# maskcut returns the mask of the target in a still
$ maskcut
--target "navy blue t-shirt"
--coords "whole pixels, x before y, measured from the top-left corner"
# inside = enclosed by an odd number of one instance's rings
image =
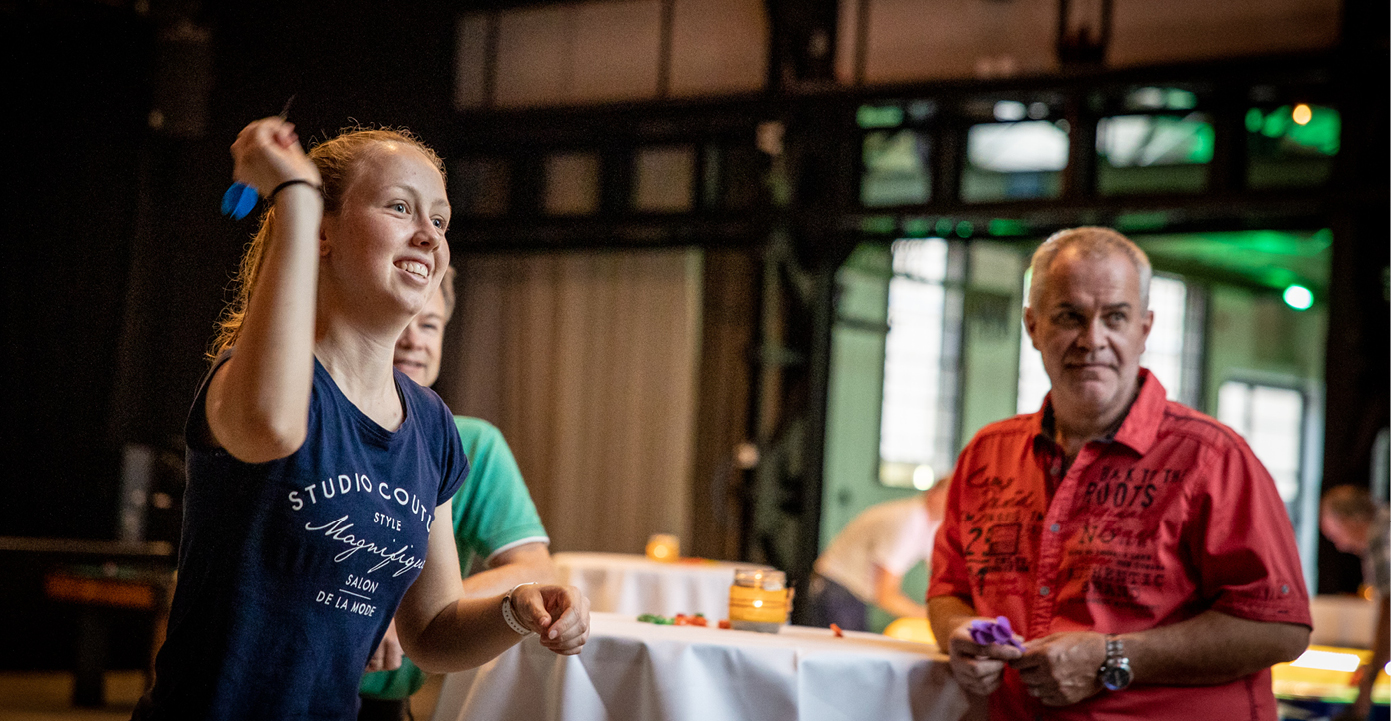
[[[166,642],[158,656],[156,682],[141,717],[158,719],[355,719],[359,678],[405,592],[424,566],[429,528],[437,506],[450,498],[464,481],[469,467],[449,410],[437,395],[394,370],[395,382],[404,404],[405,420],[396,432],[387,432],[351,403],[316,359],[305,444],[289,457],[261,464],[246,464],[211,444],[205,411],[207,378],[199,389],[186,429],[188,477],[178,575]]]

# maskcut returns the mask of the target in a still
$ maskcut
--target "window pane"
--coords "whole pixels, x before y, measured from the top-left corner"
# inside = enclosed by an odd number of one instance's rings
[[[1060,191],[1060,172],[1067,164],[1069,141],[1064,122],[1040,120],[1008,123],[989,123],[972,126],[968,131],[967,146],[967,166],[962,176],[961,199],[968,202],[981,202],[1014,199],[1059,197]]]
[[[1097,125],[1098,193],[1105,195],[1137,193],[1198,192],[1207,187],[1207,164],[1211,162],[1214,148],[1214,130],[1206,113],[1190,113],[1184,116],[1166,115],[1139,115],[1117,116],[1101,119]]]
[[[693,97],[757,91],[766,84],[768,52],[768,16],[762,5],[744,0],[676,0],[665,7],[671,7],[670,74],[670,96],[675,97]]]
[[[886,342],[883,418],[881,434],[881,456],[884,460],[904,462],[927,462],[930,458],[935,427],[938,369],[942,337],[942,320],[945,297],[944,286],[896,276],[889,283],[889,331]]]
[[[1226,382],[1219,388],[1217,417],[1219,421],[1228,426],[1244,437],[1249,436],[1250,432],[1250,421],[1249,417],[1250,403],[1250,387],[1244,383],[1232,382]]]
[[[946,241],[941,239],[929,239],[920,241],[899,241],[894,244],[892,256],[892,269],[894,274],[908,276],[917,280],[942,284],[946,279],[948,256],[948,249]]]
[[[1124,102],[1126,109],[1138,111],[1161,110],[1189,110],[1195,108],[1199,102],[1195,93],[1182,88],[1147,86],[1134,89],[1127,93]]]
[[[546,213],[554,215],[574,215],[591,214],[597,210],[599,198],[599,159],[595,153],[567,153],[548,156],[545,161],[545,195],[544,206]]]
[[[888,313],[880,435],[881,481],[890,485],[924,487],[950,468],[955,412],[955,394],[948,389],[956,376],[946,367],[955,363],[954,338],[949,325],[959,323],[959,297],[943,283],[949,275],[949,245],[944,239],[900,240],[893,245],[893,277],[889,280]]]
[[[1151,371],[1165,387],[1167,398],[1178,401],[1182,382],[1187,293],[1186,284],[1180,278],[1155,276],[1151,282],[1149,305],[1154,314],[1154,323],[1146,343],[1146,350],[1140,359],[1140,364]]]
[[[689,146],[641,148],[637,153],[634,164],[633,205],[635,210],[657,212],[687,212],[692,209],[695,166],[694,149]]]
[[[1019,356],[1019,371],[1016,408],[1018,413],[1034,413],[1041,408],[1044,399],[1051,387],[1051,382],[1046,373],[1040,352],[1033,347],[1031,338],[1025,328],[1020,335],[1021,340]],[[1022,296],[1027,303],[1029,297],[1032,269],[1025,272]]]
[[[1269,471],[1283,500],[1288,503],[1294,500],[1298,494],[1303,401],[1302,394],[1292,389],[1255,386],[1251,394],[1251,430],[1248,439],[1253,451]]]
[[[1041,409],[1044,398],[1052,386],[1042,361],[1041,353],[1032,346],[1032,342],[1027,332],[1021,333],[1020,366],[1017,401],[1017,413],[1034,413]]]
[[[930,181],[927,139],[920,133],[910,130],[868,132],[863,138],[863,162],[864,170],[861,183],[861,203],[868,207],[875,207],[925,203],[930,197]]]
[[[505,160],[488,158],[464,158],[454,163],[449,174],[452,199],[459,211],[466,215],[490,217],[507,214],[510,200],[510,167]]]
[[[1246,117],[1248,164],[1247,181],[1251,188],[1273,188],[1323,185],[1331,177],[1333,160],[1340,148],[1341,117],[1336,109],[1314,105],[1291,106],[1285,105],[1268,111],[1258,108],[1249,109]]]
[[[1292,389],[1229,381],[1219,388],[1218,419],[1243,435],[1252,451],[1271,475],[1282,499],[1289,509],[1299,496],[1304,404],[1302,393]]]

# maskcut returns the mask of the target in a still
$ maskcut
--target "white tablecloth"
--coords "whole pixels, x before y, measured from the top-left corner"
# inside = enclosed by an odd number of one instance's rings
[[[666,563],[653,561],[641,555],[602,553],[556,553],[553,558],[562,584],[577,586],[591,602],[591,611],[617,613],[629,615],[654,614],[673,616],[680,612],[689,615],[700,613],[713,621],[728,618],[728,599],[736,568],[767,568],[756,564],[739,564],[719,561],[689,560]]]
[[[578,656],[559,656],[541,647],[533,636],[481,668],[446,676],[433,719],[437,721],[702,721],[749,720],[852,721],[954,720],[979,713],[952,679],[946,658],[932,647],[865,633],[847,632],[845,638],[835,638],[828,629],[787,626],[778,634],[639,623],[629,616],[596,613],[591,616],[591,638]]]

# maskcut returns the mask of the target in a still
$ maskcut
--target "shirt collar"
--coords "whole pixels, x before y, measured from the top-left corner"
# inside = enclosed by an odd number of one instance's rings
[[[1157,378],[1147,369],[1141,368],[1138,373],[1139,393],[1129,409],[1121,425],[1113,436],[1113,440],[1127,446],[1143,456],[1154,444],[1166,405],[1166,390]]]
[[[1159,381],[1148,369],[1140,368],[1138,377],[1139,393],[1128,409],[1118,429],[1103,440],[1107,442],[1119,442],[1143,456],[1153,444],[1157,436],[1159,424],[1163,417],[1167,394],[1165,389]],[[1050,390],[1040,410],[1033,414],[1030,420],[1035,437],[1052,445],[1056,444],[1053,438],[1054,424]]]

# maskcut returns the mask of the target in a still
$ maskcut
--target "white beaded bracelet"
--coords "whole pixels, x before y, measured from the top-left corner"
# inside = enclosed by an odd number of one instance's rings
[[[519,584],[512,589],[504,596],[502,604],[502,614],[504,620],[510,628],[520,635],[527,636],[534,633],[520,623],[516,616],[512,601],[512,597],[516,590],[527,585],[536,585],[535,581]]]

